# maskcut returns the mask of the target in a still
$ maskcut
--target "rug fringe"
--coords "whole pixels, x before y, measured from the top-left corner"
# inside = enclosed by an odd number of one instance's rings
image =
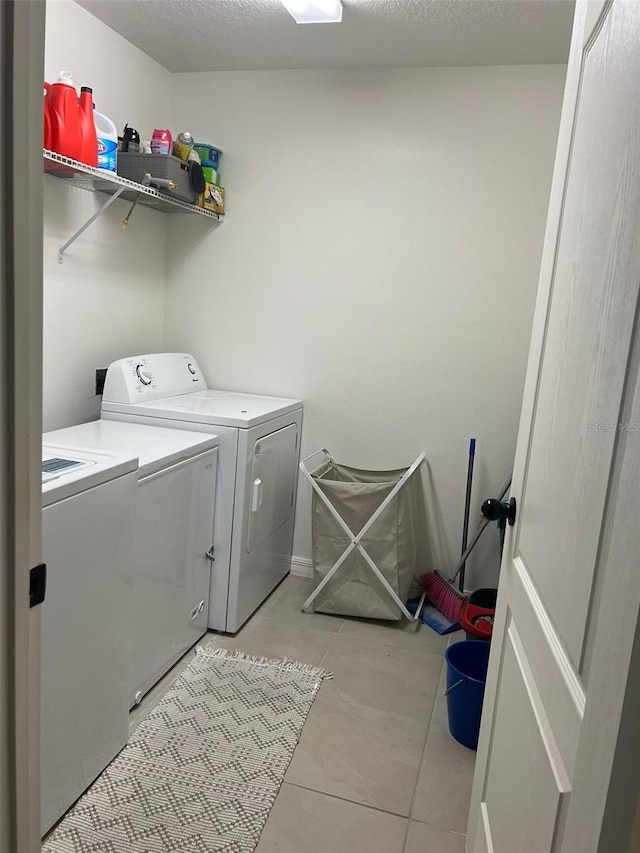
[[[321,667],[286,658],[278,659],[273,659],[262,656],[251,655],[239,650],[206,647],[198,645],[195,650],[197,655],[212,658],[242,661],[253,664],[274,667],[289,672],[294,672],[323,680],[334,678],[333,672],[328,671]]]

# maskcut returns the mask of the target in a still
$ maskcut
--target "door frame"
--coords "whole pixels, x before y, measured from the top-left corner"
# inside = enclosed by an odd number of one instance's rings
[[[637,724],[640,713],[640,623],[630,607],[625,610],[624,619],[616,620],[616,593],[619,600],[624,592],[609,589],[598,601],[599,617],[593,627],[592,652],[599,657],[602,669],[606,660],[615,661],[615,636],[628,631],[633,639],[625,643],[625,652],[619,666],[629,670],[624,686],[619,679],[603,680],[595,701],[583,695],[580,685],[575,685],[575,702],[582,705],[585,742],[591,740],[593,751],[582,749],[582,778],[587,778],[590,787],[604,796],[604,810],[590,813],[582,828],[577,829],[573,819],[566,825],[566,812],[561,808],[560,822],[571,840],[581,835],[580,852],[632,853],[634,824],[640,811],[640,766],[636,760],[640,750],[640,728]],[[539,282],[518,437],[518,448],[511,493],[518,499],[522,491],[538,391],[566,188],[583,71],[583,52],[596,33],[604,14],[614,0],[578,0],[576,8],[542,257]],[[477,850],[483,818],[481,804],[492,733],[488,722],[494,718],[501,657],[498,651],[502,645],[505,622],[498,612],[488,675],[483,718],[488,723],[481,728],[467,834],[467,850]],[[613,468],[617,477],[608,492],[604,510],[609,528],[624,525],[625,506],[637,505],[637,491],[621,473],[630,470],[631,449],[620,439],[614,454]],[[518,524],[507,532],[501,572],[507,587]],[[608,553],[608,565],[620,564],[629,548],[620,536]],[[640,384],[631,381],[625,395],[625,407],[639,409]],[[601,708],[610,703],[611,715],[620,722],[613,730],[603,726]],[[636,347],[640,346],[640,330],[636,327]],[[553,849],[562,850],[556,837]],[[611,762],[597,760],[608,754]]]
[[[0,372],[0,624],[2,628],[0,643],[0,843],[3,850],[34,853],[40,849],[39,788],[39,693],[40,623],[39,608],[29,608],[29,571],[41,561],[41,479],[40,470],[42,430],[42,241],[43,174],[42,165],[43,116],[40,95],[44,71],[45,0],[4,0],[0,4],[0,55],[3,71],[0,81]]]

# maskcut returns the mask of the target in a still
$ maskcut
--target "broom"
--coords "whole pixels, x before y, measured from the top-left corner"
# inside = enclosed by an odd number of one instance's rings
[[[419,576],[419,584],[425,592],[429,600],[452,624],[458,621],[462,604],[465,598],[464,594],[455,587],[455,582],[465,563],[486,527],[490,523],[490,519],[483,518],[480,522],[469,545],[463,553],[455,569],[452,577],[448,578],[438,570]],[[511,484],[512,477],[510,475],[497,500],[502,500],[507,492]]]
[[[468,466],[466,488],[463,526],[461,554],[466,550],[468,543],[468,538],[471,498],[476,438],[470,439],[468,462]],[[459,574],[458,587],[460,592],[464,592],[465,584],[465,564],[463,563]]]

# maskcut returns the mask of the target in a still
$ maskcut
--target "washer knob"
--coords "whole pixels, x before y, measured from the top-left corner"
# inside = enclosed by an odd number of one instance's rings
[[[151,373],[146,369],[144,365],[140,364],[136,366],[136,374],[140,382],[145,386],[149,386],[151,383],[153,378]]]
[[[192,363],[188,363],[187,365],[189,372],[193,375],[195,375],[196,371],[195,368]]]

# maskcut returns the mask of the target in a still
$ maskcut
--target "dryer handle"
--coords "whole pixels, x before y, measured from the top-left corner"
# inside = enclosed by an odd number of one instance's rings
[[[256,478],[253,483],[251,508],[253,513],[256,513],[260,507],[262,503],[263,491],[263,484],[261,478]]]

